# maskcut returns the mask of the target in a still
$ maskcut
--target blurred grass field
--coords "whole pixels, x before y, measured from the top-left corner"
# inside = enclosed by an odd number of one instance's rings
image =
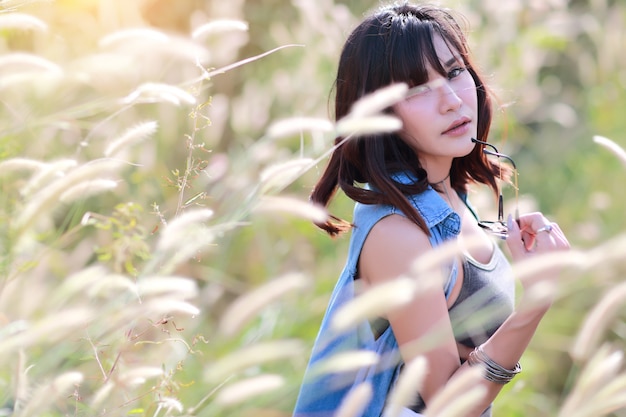
[[[330,240],[310,223],[319,213],[304,204],[335,138],[319,122],[330,118],[331,89],[339,51],[349,31],[378,1],[300,0],[60,0],[54,1],[0,0],[0,415],[23,416],[289,416],[327,300],[346,256],[348,239]],[[524,371],[496,400],[495,411],[500,416],[626,416],[626,386],[622,360],[626,330],[622,279],[626,270],[625,159],[592,139],[601,135],[626,148],[626,31],[626,4],[619,0],[477,1],[442,1],[465,16],[473,51],[496,92],[499,103],[490,140],[515,159],[518,167],[522,210],[540,209],[560,223],[576,250],[566,274],[558,280],[558,298],[523,359]],[[319,128],[279,137],[267,133],[276,122],[295,117],[316,118]],[[352,204],[340,194],[330,208],[333,214],[350,219]],[[482,190],[470,197],[486,217],[496,204]],[[504,189],[508,211],[513,210],[514,190]]]

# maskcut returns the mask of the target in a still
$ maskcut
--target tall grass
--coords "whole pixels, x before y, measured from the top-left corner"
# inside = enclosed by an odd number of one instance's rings
[[[256,1],[48,1],[4,0],[0,8],[0,415],[289,416],[327,298],[344,260],[348,240],[331,241],[310,225],[329,214],[306,199],[338,132],[353,140],[362,132],[398,129],[397,121],[378,112],[406,90],[395,85],[360,102],[346,119],[332,124],[325,105],[339,46],[366,6],[357,1],[278,1],[272,6]],[[509,128],[508,152],[515,155],[525,200],[555,216],[577,248],[570,254],[515,268],[523,280],[534,270],[561,264],[567,272],[548,282],[533,283],[538,303],[548,293],[558,297],[523,360],[525,371],[501,395],[494,408],[502,415],[624,415],[626,387],[621,352],[624,348],[623,283],[625,242],[622,203],[624,123],[623,26],[626,8],[617,2],[597,1],[492,7],[488,2],[453,3],[469,18],[478,61],[491,70],[508,117],[495,120],[494,142]],[[413,291],[426,290],[407,276],[375,296],[365,293],[346,308],[334,324],[340,330],[406,302]],[[468,380],[444,390],[428,411],[429,415],[458,415],[481,395]],[[412,388],[418,386],[427,363],[410,364],[392,397],[390,416],[406,402]],[[351,369],[378,360],[365,352],[353,352],[328,363],[326,369]],[[372,390],[362,385],[347,399],[337,415],[356,416]],[[449,247],[416,266],[415,274],[426,275],[455,251]],[[351,203],[340,195],[330,210],[339,216],[350,217]],[[472,199],[487,212],[493,202],[478,192]]]

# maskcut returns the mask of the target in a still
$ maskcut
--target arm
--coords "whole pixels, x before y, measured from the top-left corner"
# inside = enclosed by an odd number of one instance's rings
[[[459,355],[449,319],[447,302],[442,289],[424,294],[417,294],[412,302],[390,313],[388,318],[400,347],[404,362],[408,362],[418,354],[411,346],[423,337],[432,337],[434,332],[437,342],[430,350],[418,352],[427,358],[430,371],[420,392],[427,405],[439,390],[452,378],[457,378],[469,368],[468,364],[460,365]],[[410,221],[398,215],[393,215],[382,220],[373,228],[364,245],[359,265],[361,276],[367,284],[374,286],[408,272],[415,259],[432,249],[426,235]],[[542,306],[534,309],[514,312],[483,346],[483,351],[495,362],[508,369],[512,369],[523,354],[548,306]],[[510,227],[508,246],[515,261],[549,251],[565,249],[570,246],[560,230],[555,224],[552,233],[543,232],[537,235],[532,232],[549,223],[541,214],[535,213],[521,217],[519,228],[514,222]],[[495,398],[503,386],[483,379],[482,383],[487,389],[487,396],[475,409],[468,412],[467,416],[478,416]]]

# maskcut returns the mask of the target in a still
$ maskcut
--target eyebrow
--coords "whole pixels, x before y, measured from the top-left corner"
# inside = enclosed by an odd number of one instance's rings
[[[461,57],[456,55],[453,55],[449,60],[444,63],[444,67],[449,67],[455,63],[458,62],[462,62]]]

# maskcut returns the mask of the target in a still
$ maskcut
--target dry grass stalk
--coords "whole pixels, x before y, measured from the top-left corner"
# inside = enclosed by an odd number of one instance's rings
[[[85,268],[65,278],[61,284],[56,286],[49,298],[51,307],[57,308],[61,306],[66,305],[71,298],[77,295],[82,295],[88,291],[95,283],[106,281],[107,271],[103,266],[98,265]],[[124,283],[123,286],[129,288],[133,288],[133,283],[129,281],[128,283]],[[114,286],[117,288],[123,287],[121,286]]]
[[[365,382],[352,389],[349,393],[343,400],[339,408],[333,417],[360,417],[371,400],[373,395],[373,390],[370,384]]]
[[[360,118],[348,117],[339,120],[336,126],[336,131],[339,136],[345,136],[350,135],[354,137],[365,135],[393,132],[400,130],[403,125],[401,120],[394,116],[380,115]]]
[[[623,352],[614,350],[607,345],[602,345],[589,360],[580,374],[573,389],[569,394],[559,413],[559,417],[593,417],[605,415],[601,410],[607,408],[607,402],[619,398],[624,402],[626,391],[626,380],[624,376],[616,377],[623,362]],[[610,413],[612,407],[608,407]]]
[[[361,294],[354,299],[343,306],[341,308],[332,319],[331,326],[335,332],[340,333],[345,331],[352,327],[356,326],[365,320],[377,317],[383,317],[389,312],[410,302],[415,297],[416,285],[413,279],[404,277],[400,277],[386,283],[375,286]]]
[[[123,29],[107,35],[100,39],[99,44],[101,48],[111,49],[135,56],[141,56],[149,53],[151,57],[172,57],[177,59],[181,59],[192,64],[196,62],[207,62],[210,56],[209,51],[191,39],[170,34],[151,28],[135,28],[131,29]]]
[[[531,311],[538,308],[542,308],[550,304],[557,298],[559,287],[558,283],[554,281],[540,281],[533,284],[529,287],[525,288],[524,293],[524,302],[517,307],[517,311],[522,312],[527,311]]]
[[[374,352],[366,350],[357,350],[355,351],[349,351],[336,354],[316,365],[312,373],[314,375],[321,375],[331,373],[356,372],[361,369],[376,365],[379,361],[379,356]]]
[[[72,159],[64,159],[52,162],[43,165],[41,169],[34,173],[26,184],[21,188],[20,193],[23,196],[28,196],[40,190],[53,181],[65,175],[68,170],[77,166],[78,162]]]
[[[309,169],[313,161],[309,158],[297,158],[285,162],[272,165],[264,169],[260,174],[261,188],[261,194],[267,194],[271,192],[276,192],[280,191],[293,182]]]
[[[483,369],[480,367],[473,367],[466,370],[461,376],[451,379],[434,397],[429,403],[424,413],[424,417],[462,417],[467,410],[476,407],[486,394],[486,390],[481,383],[483,379]],[[463,409],[459,410],[456,404],[463,403]]]
[[[480,245],[480,239],[465,239],[462,245],[456,240],[449,241],[440,245],[423,255],[416,258],[412,265],[410,275],[419,279],[423,276],[432,276],[433,272],[440,271],[442,267],[446,267],[454,260],[465,251],[470,251]],[[439,283],[434,282],[429,284],[441,287]]]
[[[104,153],[106,157],[111,157],[115,155],[123,149],[140,142],[152,136],[156,133],[159,124],[155,121],[147,121],[139,124],[126,130],[122,135],[112,141],[107,147]]]
[[[24,158],[12,158],[0,162],[0,175],[5,175],[6,173],[18,171],[36,171],[44,168],[47,164],[43,162],[32,159]]]
[[[162,232],[157,246],[158,250],[165,251],[175,250],[183,246],[188,240],[192,231],[197,231],[199,227],[213,217],[214,213],[211,209],[195,209],[193,210],[188,210],[176,218],[167,225]]]
[[[19,73],[36,70],[49,72],[55,74],[63,75],[63,69],[58,65],[38,55],[24,52],[14,52],[0,56],[0,70],[5,77],[9,72],[14,73]]]
[[[41,31],[42,32],[47,32],[49,26],[44,21],[34,16],[23,13],[15,12],[13,13],[6,13],[4,14],[0,13],[0,30],[12,29]]]
[[[117,187],[118,183],[116,181],[104,179],[93,179],[78,184],[68,189],[60,195],[59,200],[64,203],[69,203],[113,190]]]
[[[140,385],[144,384],[147,380],[157,378],[163,376],[164,372],[163,368],[151,366],[140,366],[138,367],[132,368],[119,373],[116,375],[115,380],[123,386]]]
[[[219,392],[214,401],[223,406],[231,406],[236,405],[255,397],[277,390],[285,385],[285,381],[282,376],[273,374],[266,374],[254,377],[228,385]]]
[[[143,304],[143,310],[151,315],[162,315],[174,313],[183,313],[195,317],[201,312],[197,307],[187,302],[166,297],[162,297],[149,300]]]
[[[99,410],[107,399],[108,400],[113,393],[116,387],[115,381],[109,380],[96,391],[92,397],[90,402],[89,407],[94,410]]]
[[[324,207],[305,201],[290,197],[264,196],[259,201],[253,211],[259,213],[286,213],[294,215],[298,217],[312,221],[312,222],[321,223],[326,221],[328,217],[328,212]]]
[[[232,64],[214,70],[208,71],[198,63],[198,66],[202,69],[203,73],[201,79],[205,79],[207,80],[217,75],[225,73],[233,69],[255,61],[270,55],[281,50],[286,48],[297,47],[304,47],[304,45],[296,44],[286,44],[288,45],[283,45],[261,54],[248,58],[244,59]],[[193,84],[199,81],[199,80],[192,80],[189,84]]]
[[[389,107],[397,103],[405,98],[408,91],[408,86],[403,83],[398,83],[382,88],[381,88],[374,92],[365,96],[354,103],[347,117],[350,118],[361,119],[377,115]]]
[[[89,281],[85,280],[90,285],[85,285],[84,292],[87,296],[93,299],[98,297],[107,298],[111,296],[118,296],[124,293],[122,291],[127,291],[139,298],[136,284],[126,276],[114,274],[107,274],[95,279],[89,279]]]
[[[463,392],[460,396],[449,403],[436,417],[466,417],[468,409],[475,408],[483,399],[487,393],[487,388],[481,385],[477,385],[468,389],[467,391]]]
[[[405,365],[393,391],[390,396],[385,408],[384,417],[398,417],[403,408],[412,405],[415,401],[417,393],[419,392],[428,371],[428,364],[426,358],[422,356],[418,356]]]
[[[71,397],[76,388],[83,380],[83,375],[79,372],[69,372],[58,375],[52,382],[46,384],[42,384],[32,392],[28,401],[21,410],[16,410],[15,417],[35,417],[40,416],[52,406],[55,402]]]
[[[28,397],[29,381],[26,364],[27,360],[26,355],[23,349],[20,349],[17,356],[16,367],[13,380],[15,409],[22,409],[22,404],[26,402]]]
[[[220,332],[228,336],[233,336],[242,330],[243,326],[257,316],[262,309],[275,302],[292,292],[308,288],[311,283],[308,277],[300,273],[289,273],[265,284],[260,287],[241,296],[231,303],[222,316],[222,319],[219,326]]]
[[[191,106],[195,105],[197,101],[194,96],[181,88],[169,84],[154,82],[150,82],[142,84],[122,100],[126,104],[144,103],[167,102],[176,106],[187,105]]]
[[[93,310],[88,308],[67,308],[54,314],[50,313],[40,320],[29,323],[29,327],[19,333],[13,334],[5,338],[0,346],[0,363],[5,363],[14,360],[16,352],[22,349],[26,349],[32,346],[40,344],[52,344],[81,329],[92,321],[95,314]]]
[[[278,138],[289,137],[297,134],[301,134],[306,131],[321,132],[327,133],[333,131],[334,127],[332,123],[327,119],[307,117],[296,117],[292,118],[276,121],[271,124],[267,130],[267,136],[271,138]]]
[[[173,298],[178,298],[187,299],[195,297],[198,292],[198,286],[195,280],[186,277],[170,276],[149,276],[145,277],[141,277],[136,284],[136,291],[141,298],[157,295],[167,295]]]
[[[172,410],[182,414],[184,408],[182,403],[176,399],[171,397],[160,397],[158,404],[157,411],[155,412],[155,416],[160,414],[160,410],[165,409],[166,411],[165,416],[171,415]]]
[[[612,287],[587,315],[584,322],[581,327],[574,343],[570,351],[571,356],[576,360],[581,361],[586,360],[592,353],[596,351],[602,337],[609,325],[623,306],[626,299],[626,283],[622,283]]]
[[[99,46],[103,48],[113,47],[126,45],[130,42],[131,43],[135,42],[139,43],[150,42],[166,42],[169,40],[169,36],[163,32],[156,29],[148,28],[133,28],[131,29],[125,29],[106,35],[100,39]]]
[[[233,31],[248,32],[248,24],[244,21],[232,19],[220,19],[218,20],[211,21],[200,26],[192,31],[191,37],[196,40],[202,40],[215,34]]]
[[[626,150],[620,146],[615,142],[605,137],[597,135],[593,137],[594,142],[606,148],[616,155],[622,163],[626,166]]]
[[[560,272],[566,269],[583,271],[593,266],[599,260],[590,252],[586,252],[573,249],[572,250],[559,252],[552,252],[535,256],[529,259],[517,262],[513,266],[515,276],[528,288],[544,279],[554,280],[558,280],[561,276]]]
[[[252,367],[267,363],[294,357],[299,357],[304,354],[305,350],[303,344],[298,340],[293,339],[291,340],[287,339],[261,343],[246,347],[221,358],[213,365],[208,368],[205,375],[208,380],[214,382],[219,382],[237,373]]]
[[[104,159],[99,159],[80,166],[70,172],[65,176],[56,180],[33,196],[31,200],[24,208],[14,223],[14,227],[20,232],[32,225],[35,221],[38,215],[49,212],[56,204],[60,195],[66,190],[79,183],[101,176],[109,175],[120,167],[120,164],[116,161]]]

